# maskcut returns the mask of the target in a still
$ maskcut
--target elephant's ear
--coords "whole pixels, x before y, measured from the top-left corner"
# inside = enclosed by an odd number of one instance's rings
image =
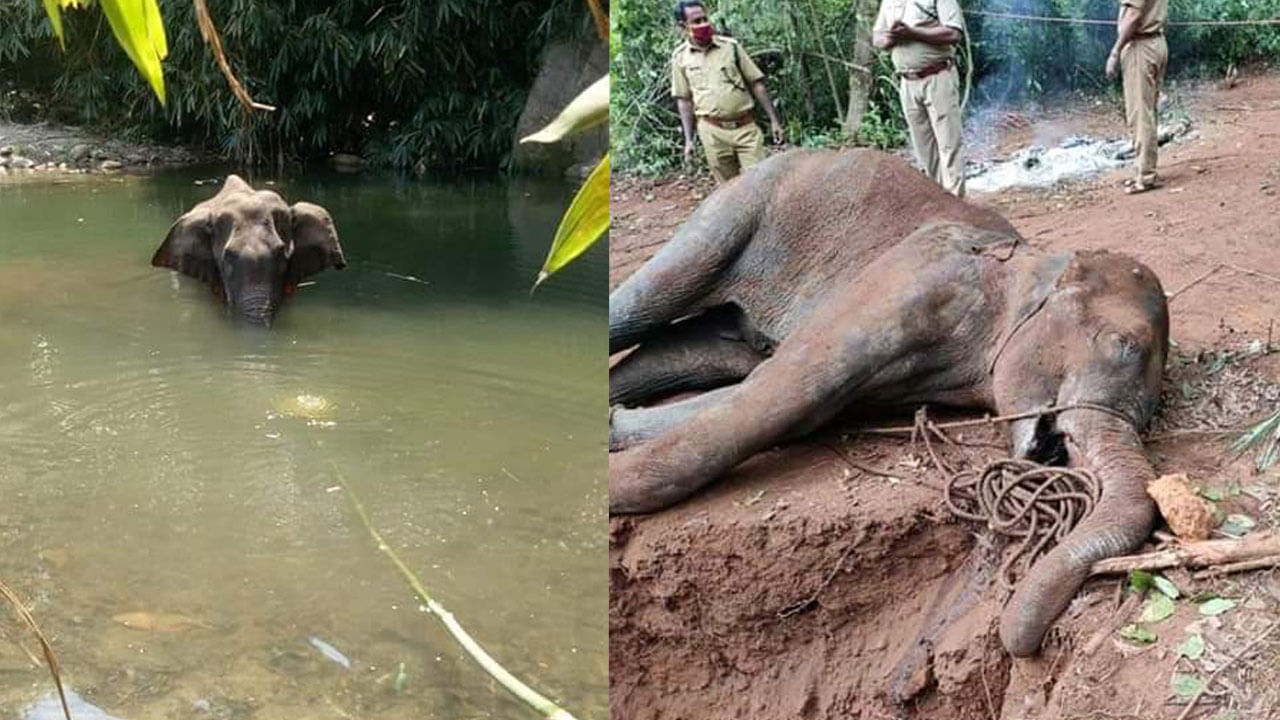
[[[201,280],[218,289],[221,283],[214,256],[212,244],[213,232],[211,215],[207,210],[197,209],[182,216],[171,227],[164,241],[154,255],[151,262],[152,266],[168,268]]]
[[[341,269],[347,265],[331,216],[324,208],[310,203],[298,202],[291,207],[293,238],[293,247],[288,266],[287,283],[296,284],[305,278],[330,268]]]

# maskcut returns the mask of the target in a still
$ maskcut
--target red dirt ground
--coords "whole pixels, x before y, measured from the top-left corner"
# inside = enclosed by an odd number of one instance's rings
[[[1176,673],[1206,679],[1226,664],[1188,718],[1280,718],[1280,630],[1237,662],[1227,662],[1278,615],[1280,578],[1265,572],[1199,580],[1183,570],[1167,573],[1186,596],[1210,590],[1237,601],[1235,608],[1217,617],[1201,617],[1193,603],[1181,598],[1172,617],[1147,624],[1159,639],[1144,646],[1119,638],[1118,628],[1139,618],[1132,602],[1120,613],[1120,580],[1091,580],[1059,622],[1038,658],[1014,662],[1001,650],[993,628],[1004,596],[990,576],[992,549],[975,527],[951,520],[939,497],[940,477],[908,441],[857,434],[858,422],[846,418],[818,436],[758,455],[708,491],[659,515],[611,519],[611,705],[613,718],[969,718],[977,719],[1177,718],[1189,700],[1172,689]],[[1187,110],[1200,136],[1162,149],[1163,190],[1125,197],[1117,187],[1128,171],[1044,191],[1022,191],[970,198],[998,209],[1033,243],[1050,248],[1125,250],[1153,268],[1170,294],[1175,348],[1167,375],[1165,402],[1146,447],[1159,473],[1183,472],[1204,486],[1226,489],[1219,511],[1253,516],[1261,528],[1276,526],[1279,474],[1255,472],[1251,458],[1227,455],[1228,443],[1242,428],[1280,406],[1280,353],[1267,353],[1272,322],[1280,315],[1280,235],[1276,194],[1280,181],[1280,76],[1247,77],[1231,90],[1209,87],[1174,94],[1174,106]],[[612,194],[611,287],[655,253],[712,187],[705,177],[646,181],[615,178]],[[997,139],[1004,152],[1046,132],[1123,132],[1112,108],[1063,111]],[[986,428],[957,437],[975,445],[945,449],[946,460],[976,464],[1003,454],[1003,432]],[[1200,634],[1208,649],[1196,660],[1180,657],[1174,649],[1191,634]],[[1232,433],[1196,434],[1189,430],[1217,427]]]

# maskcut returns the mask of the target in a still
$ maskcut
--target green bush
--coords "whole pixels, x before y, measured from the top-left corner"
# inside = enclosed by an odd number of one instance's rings
[[[503,166],[512,145],[515,124],[538,68],[537,57],[548,38],[593,31],[582,0],[445,0],[388,4],[379,0],[208,0],[233,68],[254,99],[277,107],[276,113],[246,113],[234,98],[198,30],[191,2],[160,0],[172,55],[163,63],[170,102],[162,108],[118,46],[97,9],[66,12],[67,50],[61,54],[38,0],[13,0],[0,4],[0,72],[15,90],[42,93],[55,118],[102,127],[121,134],[196,144],[248,163],[313,159],[335,151],[359,153],[374,163],[448,170]]]
[[[756,0],[721,0],[707,5],[717,32],[735,37],[766,74],[766,85],[784,122],[790,143],[802,146],[829,145],[839,142],[842,135],[843,103],[847,102],[848,76],[840,62],[852,47],[854,26],[848,0],[802,0],[795,2],[760,2]],[[682,161],[683,136],[670,90],[669,56],[683,39],[672,16],[674,1],[632,0],[614,4],[611,17],[611,150],[616,166],[628,172],[655,174],[676,169]]]

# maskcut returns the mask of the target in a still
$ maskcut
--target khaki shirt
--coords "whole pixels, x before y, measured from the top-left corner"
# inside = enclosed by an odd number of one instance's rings
[[[1168,8],[1168,0],[1121,0],[1120,12],[1121,16],[1125,7],[1132,7],[1138,12],[1139,18],[1136,28],[1137,33],[1143,34],[1164,33],[1167,24]]]
[[[923,27],[931,25],[945,25],[965,33],[964,18],[957,0],[882,0],[872,33],[886,32],[899,20],[912,27]],[[891,56],[896,72],[914,72],[954,57],[955,49],[953,45],[934,45],[917,41],[909,41],[891,47]],[[1128,2],[1165,2],[1168,0],[1122,0]]]
[[[754,99],[749,86],[765,76],[736,41],[730,38],[716,35],[705,50],[697,47],[688,41],[681,44],[671,56],[672,92],[673,97],[692,100],[695,115],[722,118],[736,117],[754,109]]]

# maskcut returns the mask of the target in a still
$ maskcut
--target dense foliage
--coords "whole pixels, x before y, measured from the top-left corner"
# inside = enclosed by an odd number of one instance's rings
[[[200,34],[190,1],[160,0],[171,53],[164,65],[169,103],[162,107],[117,45],[96,8],[66,12],[67,50],[60,53],[41,4],[35,0],[4,0],[0,7],[0,73],[13,89],[38,96],[48,112],[58,119],[107,127],[116,132],[198,144],[247,162],[275,162],[318,157],[333,152],[359,153],[371,161],[405,167],[449,169],[501,166],[511,148],[515,124],[538,68],[537,55],[550,37],[593,32],[587,7],[579,0],[448,0],[390,3],[379,0],[208,0],[232,66],[254,100],[278,107],[276,113],[246,112],[235,100]]]
[[[858,24],[875,20],[869,11],[858,16],[859,0],[708,0],[707,6],[718,32],[735,35],[769,75],[767,85],[786,123],[789,141],[799,145],[830,145],[849,141],[888,148],[905,142],[904,126],[887,55],[876,52],[869,107],[858,128],[844,128],[844,106],[849,100],[849,70]],[[961,51],[962,63],[972,51],[973,81],[967,112],[972,113],[1054,93],[1116,91],[1119,86],[1103,77],[1104,60],[1115,38],[1115,24],[1085,25],[1042,23],[974,15],[971,11],[1114,20],[1117,0],[960,0],[966,11],[971,47]],[[615,165],[622,171],[652,174],[673,170],[681,163],[681,131],[669,90],[669,54],[682,39],[673,22],[674,1],[625,0],[614,4],[610,44],[613,85],[611,139]],[[1280,50],[1280,25],[1172,27],[1168,34],[1172,77],[1224,71],[1229,66],[1271,60]],[[1280,18],[1280,0],[1192,0],[1170,4],[1170,20]]]

